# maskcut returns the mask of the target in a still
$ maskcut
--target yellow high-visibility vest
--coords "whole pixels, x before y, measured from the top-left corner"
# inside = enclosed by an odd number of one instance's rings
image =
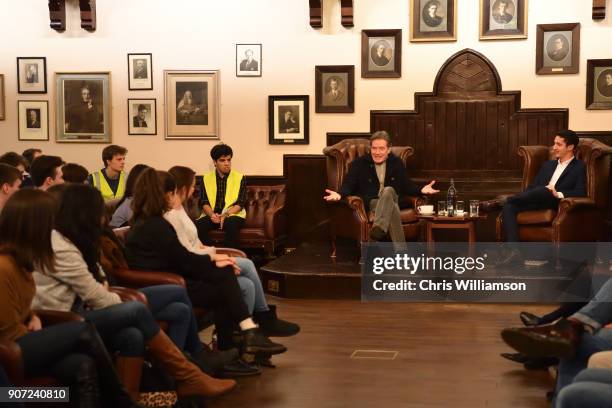
[[[108,183],[101,170],[98,171],[93,173],[92,172],[93,186],[100,191],[105,201],[113,200],[122,198],[125,193],[126,181],[125,173],[122,171],[120,174],[118,187],[116,193],[113,193],[112,189]]]
[[[227,177],[227,181],[225,199],[225,204],[224,213],[238,198],[243,175],[233,170],[232,169]],[[216,202],[217,187],[216,180],[216,169],[211,172],[204,174],[203,177],[204,185],[210,206],[214,210]],[[237,216],[242,218],[246,218],[246,212],[243,207],[241,211],[235,214],[231,214],[230,216]]]

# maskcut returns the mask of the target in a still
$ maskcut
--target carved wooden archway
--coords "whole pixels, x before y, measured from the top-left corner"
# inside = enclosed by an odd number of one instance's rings
[[[433,92],[418,92],[414,94],[416,108],[411,111],[401,110],[371,111],[370,131],[387,130],[392,136],[394,145],[407,145],[415,148],[409,171],[417,177],[455,178],[461,180],[499,180],[505,178],[517,180],[521,174],[521,162],[516,152],[519,145],[549,145],[552,137],[558,130],[568,127],[568,109],[521,109],[521,91],[503,91],[501,79],[493,63],[480,53],[471,49],[464,49],[451,56],[441,67],[434,81]]]

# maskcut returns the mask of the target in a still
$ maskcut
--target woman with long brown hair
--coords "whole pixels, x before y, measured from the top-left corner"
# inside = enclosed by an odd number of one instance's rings
[[[231,390],[236,382],[232,380],[219,380],[206,375],[195,365],[189,362],[177,346],[159,327],[150,309],[145,304],[138,302],[122,302],[118,295],[108,290],[108,283],[99,263],[99,244],[102,228],[101,222],[104,211],[104,201],[99,191],[88,185],[70,184],[53,193],[57,196],[57,210],[54,228],[51,234],[51,243],[56,254],[53,269],[42,268],[33,274],[39,290],[35,298],[34,305],[61,310],[74,310],[93,323],[105,341],[119,352],[118,361],[122,380],[134,397],[138,395],[138,379],[146,344],[149,351],[156,359],[177,381],[177,393],[181,396],[216,396]],[[184,288],[177,286],[169,285],[161,290],[184,293]],[[187,312],[183,309],[186,320],[191,320],[191,307]],[[174,297],[166,297],[165,304],[173,303]],[[170,321],[169,327],[176,322]],[[158,292],[151,296],[160,296]],[[131,383],[136,378],[136,384]]]
[[[174,201],[176,184],[171,174],[150,168],[142,173],[136,185],[133,203],[133,215],[134,223],[126,239],[126,256],[131,268],[152,271],[171,271],[181,274],[186,280],[188,292],[192,302],[196,306],[214,309],[215,323],[219,337],[219,348],[224,349],[233,347],[232,335],[234,323],[240,327],[245,353],[260,353],[277,354],[287,351],[283,345],[272,342],[262,333],[253,320],[243,299],[236,277],[240,272],[235,260],[225,255],[201,255],[190,252],[181,244],[173,227],[163,216],[170,208],[170,203]]]
[[[267,336],[276,337],[285,337],[297,334],[300,328],[297,324],[279,319],[276,314],[276,306],[267,304],[262,284],[254,264],[250,259],[243,257],[235,257],[236,263],[240,270],[238,280],[241,287],[246,294],[245,300],[254,319]],[[196,180],[194,171],[188,167],[180,166],[174,166],[168,172],[173,175],[177,188],[172,209],[164,214],[164,218],[172,224],[182,245],[191,252],[198,254],[216,254],[216,247],[206,246],[199,240],[197,228],[184,209],[185,202],[194,194]]]
[[[30,307],[36,288],[32,275],[34,269],[43,268],[54,270],[54,254],[50,239],[54,221],[55,203],[50,194],[36,189],[25,189],[17,192],[8,200],[0,216],[0,339],[14,341],[20,346],[25,376],[55,376],[64,384],[70,386],[71,401],[75,406],[86,407],[113,406],[130,407],[133,403],[120,384],[110,358],[96,330],[89,322],[70,322],[42,328],[41,321]]]

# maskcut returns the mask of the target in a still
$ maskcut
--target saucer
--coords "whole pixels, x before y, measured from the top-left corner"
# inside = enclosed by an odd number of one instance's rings
[[[418,214],[425,216],[433,215],[436,213],[432,211],[433,212],[421,212]]]

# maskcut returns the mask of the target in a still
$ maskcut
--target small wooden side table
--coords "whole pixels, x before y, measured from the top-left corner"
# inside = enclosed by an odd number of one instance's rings
[[[486,219],[487,215],[470,216],[468,215],[451,217],[447,216],[429,215],[419,215],[418,217],[426,222],[427,225],[426,230],[426,240],[429,246],[430,245],[435,242],[434,235],[434,229],[460,229],[467,230],[468,234],[468,243],[476,243],[476,230],[475,223],[479,220]]]

